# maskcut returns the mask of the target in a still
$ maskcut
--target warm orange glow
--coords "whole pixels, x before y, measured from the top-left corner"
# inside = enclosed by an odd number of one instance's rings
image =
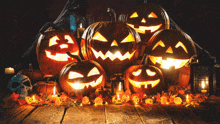
[[[71,71],[70,71],[68,75],[68,79],[72,79],[81,78],[85,77],[83,75],[77,72]]]
[[[170,53],[173,54],[173,51],[171,47],[169,47],[166,51],[166,53]]]
[[[121,91],[121,82],[119,82],[119,91]]]
[[[116,59],[117,58],[122,61],[126,59],[129,59],[130,60],[133,56],[135,52],[135,51],[130,54],[128,51],[127,53],[123,55],[119,52],[121,51],[118,51],[114,54],[113,55],[110,51],[106,52],[105,56],[102,52],[103,51],[96,52],[98,51],[96,51],[92,48],[91,48],[96,58],[99,58],[100,57],[104,60],[108,58],[112,60],[112,61]]]
[[[88,87],[86,88],[90,87],[88,86],[95,87],[100,84],[101,84],[101,83],[103,79],[103,75],[101,75],[96,81],[92,81],[87,83],[86,82],[80,83],[81,82],[76,83],[66,82],[74,89],[84,89],[84,87]]]
[[[129,34],[126,38],[121,41],[121,43],[131,42],[135,42],[135,40],[134,36],[130,33]]]
[[[149,69],[146,70],[146,71],[149,76],[155,76],[156,72],[154,72]]]
[[[147,16],[150,18],[158,18],[156,14],[152,12]]]
[[[153,50],[158,46],[165,47],[164,43],[160,40],[160,41],[157,42],[152,49]]]
[[[142,23],[146,23],[146,19],[145,21],[144,17],[141,21]]]
[[[205,82],[203,80],[201,84],[202,88],[203,90],[205,87]]]
[[[65,53],[56,53],[55,55],[51,55],[51,52],[46,50],[45,49],[46,56],[49,58],[53,60],[60,61],[68,61],[68,59],[74,59],[72,58]],[[79,55],[79,51],[77,50],[76,52],[70,53],[74,55]]]
[[[139,28],[135,28],[133,24],[126,23],[128,24],[126,25],[128,25],[136,30],[138,33],[145,34],[146,29],[147,30],[150,30],[151,32],[151,33],[156,31],[163,25],[161,24],[154,26],[139,26]]]
[[[152,87],[154,87],[159,84],[160,80],[161,79],[159,79],[152,81],[145,81],[141,82],[135,81],[129,78],[128,79],[129,81],[134,87],[141,88],[141,84],[142,85],[146,86],[144,87],[147,88],[147,85],[151,84]]]
[[[68,48],[68,45],[66,44],[61,44],[60,47],[61,49],[66,48]]]
[[[186,102],[189,102],[189,95],[187,93],[186,98]]]
[[[34,103],[35,100],[35,96],[33,94],[32,99]]]
[[[158,57],[152,56],[149,55],[149,59],[155,64],[157,63],[161,64],[160,67],[165,69],[169,69],[170,67],[174,66],[176,70],[177,69],[182,67],[190,60],[188,59],[178,59],[168,58],[165,60],[162,59],[162,57]]]
[[[88,78],[90,76],[96,75],[99,75],[100,73],[97,67],[95,67],[92,69],[91,70],[88,74]]]
[[[136,72],[132,72],[133,75],[136,76],[141,75],[139,74],[143,71],[140,69],[139,68]]]
[[[130,18],[134,18],[138,17],[138,16],[137,12],[134,12],[130,17]]]
[[[61,40],[56,36],[52,36],[54,37],[50,38],[49,43],[49,47],[53,45],[59,44],[57,42],[57,40]]]
[[[117,42],[115,41],[117,40],[114,40],[111,45],[112,46],[118,46]]]
[[[177,48],[181,46],[187,54],[188,52],[185,46],[182,42],[179,41],[176,45],[175,48]]]
[[[74,43],[72,39],[69,35],[64,35],[65,40],[69,41],[67,43],[75,44]]]
[[[107,39],[98,32],[96,32],[92,38],[94,40],[96,40],[104,42],[108,42]]]
[[[180,97],[176,97],[174,98],[174,102],[176,105],[180,105],[182,103],[182,99]]]
[[[56,89],[54,85],[53,91],[53,95],[57,94],[56,93]]]

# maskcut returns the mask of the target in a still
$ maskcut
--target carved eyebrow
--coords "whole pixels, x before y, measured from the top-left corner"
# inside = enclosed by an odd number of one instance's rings
[[[158,46],[160,45],[161,47],[165,47],[164,43],[160,40],[160,41],[157,42],[152,49],[153,50]]]
[[[182,42],[179,41],[176,45],[175,48],[177,48],[181,46],[187,54],[188,52],[185,46]]]

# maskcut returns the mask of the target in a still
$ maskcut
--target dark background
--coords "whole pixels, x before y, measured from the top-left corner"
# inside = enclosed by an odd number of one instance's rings
[[[68,0],[20,0],[12,1],[6,0],[2,5],[0,13],[1,22],[0,23],[0,29],[1,33],[0,38],[0,51],[1,71],[3,71],[5,67],[13,66],[13,65],[18,63],[23,53],[30,47],[34,40],[40,28],[47,22],[53,22],[57,17]],[[192,0],[148,0],[159,4],[166,10],[170,18],[172,18],[181,29],[189,35],[190,35],[192,39],[204,49],[208,51],[211,55],[217,57],[217,63],[220,63],[220,51],[219,47],[220,37],[220,23],[220,4],[217,4],[218,0],[209,0],[204,1]]]

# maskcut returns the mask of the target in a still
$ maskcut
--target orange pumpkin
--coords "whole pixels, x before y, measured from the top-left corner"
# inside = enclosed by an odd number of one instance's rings
[[[55,93],[58,94],[61,90],[61,89],[58,83],[54,81],[47,81],[49,82],[42,81],[38,81],[40,82],[36,82],[36,84],[34,86],[34,90],[37,91],[38,94],[45,95],[53,95],[54,93],[54,86],[55,88]]]

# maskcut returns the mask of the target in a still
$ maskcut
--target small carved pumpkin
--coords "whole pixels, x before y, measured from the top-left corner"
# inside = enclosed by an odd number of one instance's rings
[[[63,66],[71,62],[76,61],[76,60],[70,57],[65,53],[68,52],[69,52],[75,55],[79,55],[79,47],[77,42],[72,33],[61,29],[52,29],[46,31],[39,37],[37,46],[36,51],[38,61],[40,70],[44,73],[45,76],[52,75],[57,77],[59,74]]]
[[[137,60],[138,54],[139,54],[139,50],[137,44],[139,41],[140,43],[140,37],[136,31],[124,23],[120,22],[102,21],[104,22],[97,22],[89,26],[84,32],[81,42],[81,49],[83,57],[87,60],[94,60],[98,62],[105,70],[108,75],[112,75],[115,73],[123,73],[126,69],[128,67]]]
[[[54,81],[47,81],[49,82],[42,81],[38,81],[40,82],[36,82],[36,84],[34,86],[34,90],[40,95],[53,95],[54,93],[54,86],[55,88],[55,92],[56,94],[60,92],[61,90],[61,89],[58,83]]]
[[[148,89],[149,91],[150,89],[150,93],[154,93],[158,92],[163,89],[164,78],[162,73],[160,69],[155,66],[144,64],[146,65],[134,65],[128,68],[125,73],[125,81],[126,89],[130,89],[132,93],[133,92],[142,92],[149,93]]]
[[[78,62],[73,62],[68,64],[63,67],[60,73],[59,81],[60,85],[64,92],[65,92],[70,95],[74,95],[76,93],[89,94],[89,92],[93,92],[94,91],[98,88],[104,87],[106,79],[106,75],[104,70],[101,66],[101,65],[96,62],[92,60],[83,60],[83,62],[79,56],[72,55],[69,53],[67,54],[71,56],[72,57],[77,58]]]
[[[189,60],[192,56],[196,54],[196,49],[192,39],[184,32],[179,30],[171,30],[166,29],[159,31],[154,34],[149,41],[147,45],[148,46],[147,50],[149,50],[149,55],[148,57],[150,61],[153,64],[159,67],[164,69],[168,69],[173,66],[176,69],[183,67]]]

